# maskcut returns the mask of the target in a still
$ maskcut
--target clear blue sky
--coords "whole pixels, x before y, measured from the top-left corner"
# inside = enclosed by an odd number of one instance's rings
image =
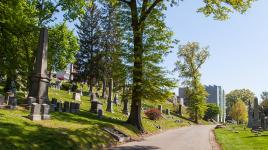
[[[202,73],[202,83],[206,84],[219,85],[223,86],[223,87],[227,93],[234,89],[248,88],[254,92],[258,98],[263,90],[268,90],[268,49],[266,44],[268,44],[268,0],[258,0],[247,13],[242,15],[238,13],[232,14],[230,19],[223,22],[214,20],[210,17],[206,17],[200,13],[196,13],[197,8],[201,7],[203,2],[194,0],[188,0],[180,3],[180,6],[169,8],[166,13],[167,17],[166,22],[169,27],[175,32],[175,38],[181,41],[180,44],[184,44],[188,41],[194,41],[199,42],[201,46],[209,46],[210,57],[203,66],[201,71]],[[174,66],[174,62],[176,61],[176,55],[177,49],[174,49],[172,54],[167,57],[164,66],[171,70]]]

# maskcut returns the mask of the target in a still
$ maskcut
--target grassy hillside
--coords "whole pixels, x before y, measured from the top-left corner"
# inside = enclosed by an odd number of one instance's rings
[[[114,106],[114,113],[104,112],[104,118],[100,119],[94,114],[89,113],[90,103],[88,96],[82,96],[81,111],[77,114],[54,112],[51,113],[52,119],[44,121],[32,121],[27,118],[29,111],[24,108],[19,106],[16,110],[6,110],[0,109],[0,149],[99,149],[117,143],[109,134],[102,130],[105,127],[113,127],[118,129],[129,135],[133,139],[139,139],[140,135],[134,127],[125,123],[127,116],[122,114],[122,105]],[[157,121],[150,120],[143,115],[143,124],[147,133],[152,134],[168,129],[188,125],[188,121],[173,115],[165,116],[161,119]],[[73,96],[66,91],[51,89],[49,89],[49,98],[56,98],[65,101],[71,101]],[[172,109],[172,104],[165,102],[163,103],[163,108],[168,108]],[[157,107],[157,104],[151,102],[149,103],[143,103],[148,107]],[[106,100],[100,99],[104,104],[103,108],[106,109]],[[181,124],[174,121],[179,119],[184,121]],[[18,94],[19,96],[20,102],[22,102],[22,94]],[[155,127],[161,125],[161,130]]]

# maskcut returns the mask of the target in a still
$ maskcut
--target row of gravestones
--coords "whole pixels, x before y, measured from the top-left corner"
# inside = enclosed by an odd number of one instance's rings
[[[103,104],[100,102],[99,102],[95,93],[92,93],[91,96],[90,101],[91,99],[91,107],[89,111],[92,113],[93,113],[97,114],[99,118],[102,118],[103,114]],[[123,114],[128,115],[129,115],[128,106],[128,101],[126,100],[124,101]],[[119,96],[115,95],[113,103],[116,104],[118,104],[118,97]],[[113,112],[112,110],[108,110],[106,111]]]
[[[0,96],[0,108],[2,108],[15,109],[17,105],[17,100],[14,93],[12,92],[6,92],[6,95],[4,96]]]
[[[30,113],[29,118],[32,120],[46,120],[50,119],[50,117],[49,113],[53,111],[64,112],[78,113],[80,110],[80,103],[70,102],[66,101],[64,102],[56,100],[58,99],[52,98],[51,104],[50,105],[46,104],[41,104],[35,103],[35,102],[31,104],[30,111]]]

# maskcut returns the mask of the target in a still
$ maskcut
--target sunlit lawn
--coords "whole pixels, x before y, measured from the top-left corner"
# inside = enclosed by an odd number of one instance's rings
[[[109,134],[102,130],[105,127],[114,127],[126,133],[134,139],[139,139],[139,133],[132,126],[125,123],[127,116],[122,114],[122,105],[118,106],[114,106],[114,113],[104,112],[104,118],[100,119],[94,114],[89,113],[90,103],[88,96],[82,96],[81,112],[77,114],[53,112],[51,113],[52,119],[45,121],[32,121],[27,118],[29,111],[22,107],[19,107],[15,110],[6,110],[0,109],[0,149],[67,149],[98,149],[115,143],[114,139]],[[182,119],[176,116],[171,115],[157,121],[152,121],[143,116],[143,123],[145,128],[148,133],[154,133],[163,130],[187,125],[188,123],[185,119],[183,123],[176,123],[175,120]],[[68,92],[54,89],[49,89],[49,94],[50,100],[52,97],[66,101],[72,101],[72,94],[68,94]],[[104,104],[103,108],[105,111],[106,103],[104,99],[100,99]],[[165,104],[165,107],[173,108],[171,104]],[[148,106],[153,107],[154,103],[149,103]],[[159,125],[161,126],[161,130],[160,130],[155,127]]]
[[[215,130],[216,136],[216,138],[218,142],[221,146],[223,150],[268,150],[268,131],[265,131],[263,132],[258,136],[251,132],[249,128],[244,129],[244,127],[242,126],[236,126],[232,125],[234,126],[227,126],[227,128],[223,129],[217,129]]]

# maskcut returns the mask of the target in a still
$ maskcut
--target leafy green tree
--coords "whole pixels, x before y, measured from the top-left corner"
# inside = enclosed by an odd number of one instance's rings
[[[234,103],[235,103],[239,100],[241,100],[246,104],[248,104],[250,101],[252,105],[253,103],[254,97],[254,93],[248,89],[237,89],[232,91],[227,94],[226,95],[226,107],[227,105],[226,113],[228,114],[230,110]]]
[[[130,20],[133,34],[133,59],[134,63],[133,76],[133,82],[132,103],[131,110],[129,118],[127,122],[137,127],[141,131],[143,131],[143,127],[141,121],[141,106],[142,94],[143,72],[143,66],[144,62],[143,58],[144,48],[143,44],[144,34],[144,29],[146,26],[145,22],[155,9],[159,8],[159,7],[163,6],[164,10],[166,9],[167,2],[171,2],[171,5],[175,5],[179,3],[179,0],[163,1],[165,0],[151,0],[153,1],[145,0],[141,1],[137,0],[111,0],[112,2],[117,3],[123,4],[127,6],[127,8],[130,12],[129,14],[131,19]],[[224,20],[228,18],[228,13],[232,12],[233,9],[241,13],[243,13],[249,8],[251,4],[255,0],[235,0],[237,1],[231,0],[211,0],[209,1],[204,1],[205,6],[199,9],[198,12],[201,12],[207,16],[213,15],[215,19]]]
[[[212,103],[208,103],[207,105],[207,109],[205,113],[204,119],[206,120],[213,119],[220,113],[220,109],[217,105]]]
[[[206,98],[208,94],[205,89],[205,87],[201,84],[200,79],[201,75],[200,71],[199,71],[201,67],[205,62],[209,55],[208,48],[201,48],[198,43],[194,42],[190,43],[189,41],[186,45],[181,45],[177,55],[179,60],[176,63],[176,70],[179,70],[179,77],[182,78],[182,83],[186,88],[186,98],[189,102],[187,110],[196,123],[198,123],[198,120],[203,117],[206,110]]]
[[[232,106],[230,111],[229,114],[229,115],[237,121],[237,124],[242,123],[248,122],[247,121],[248,117],[247,108],[245,104],[242,100],[238,99]]]
[[[268,92],[266,91],[264,91],[263,93],[262,91],[261,98],[263,101],[268,100]]]
[[[74,63],[76,54],[79,49],[78,41],[76,37],[75,35],[74,37],[73,31],[69,30],[65,22],[56,25],[52,27],[49,31],[48,56],[48,70],[51,71],[53,70],[58,71],[65,69],[68,63]]]

